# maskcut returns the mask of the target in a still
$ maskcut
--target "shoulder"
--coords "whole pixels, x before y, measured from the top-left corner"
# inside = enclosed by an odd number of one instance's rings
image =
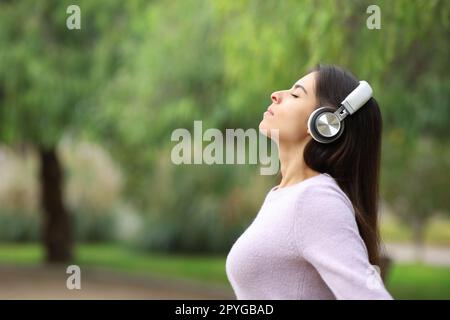
[[[295,209],[296,219],[300,219],[308,222],[311,226],[317,223],[335,226],[345,224],[354,224],[354,209],[352,203],[333,178],[328,175],[322,175],[312,181],[304,188],[297,193],[295,199]]]
[[[332,205],[333,206],[337,205],[340,207],[347,207],[353,212],[353,207],[351,202],[347,196],[332,177],[328,175],[323,174],[316,178],[318,179],[311,180],[306,187],[297,192],[296,197],[296,206],[303,206],[307,205],[310,207],[316,206],[322,208]]]
[[[295,206],[293,231],[298,245],[305,255],[314,254],[315,250],[324,250],[324,248],[336,248],[339,244],[346,243],[349,245],[357,240],[358,246],[362,243],[359,233],[352,203],[333,178],[329,177],[321,179],[317,179],[306,188],[297,194]]]

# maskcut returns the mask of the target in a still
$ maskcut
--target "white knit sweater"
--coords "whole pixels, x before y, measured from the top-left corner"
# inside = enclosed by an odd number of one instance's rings
[[[274,187],[269,191],[259,212],[251,224],[232,246],[226,261],[226,272],[237,299],[393,299],[386,290],[378,274],[369,262],[366,247],[358,231],[351,202],[332,177],[327,174],[320,174],[296,184],[282,188]]]

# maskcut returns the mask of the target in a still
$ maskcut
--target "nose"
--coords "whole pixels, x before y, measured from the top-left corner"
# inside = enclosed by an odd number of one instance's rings
[[[280,103],[281,101],[281,97],[279,93],[280,92],[274,92],[273,94],[272,92],[271,98],[274,103]]]

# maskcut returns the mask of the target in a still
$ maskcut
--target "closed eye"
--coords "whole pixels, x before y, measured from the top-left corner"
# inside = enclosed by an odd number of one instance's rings
[[[292,94],[291,94],[293,97],[298,98],[298,95]]]

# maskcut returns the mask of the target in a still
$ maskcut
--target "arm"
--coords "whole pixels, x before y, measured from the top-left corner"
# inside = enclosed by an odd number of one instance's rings
[[[311,191],[305,191],[305,193],[297,203],[294,229],[297,246],[301,255],[316,269],[337,299],[392,299],[391,295],[386,290],[379,275],[375,271],[374,267],[369,263],[367,250],[358,230],[351,205],[341,194],[334,190],[320,187]]]

